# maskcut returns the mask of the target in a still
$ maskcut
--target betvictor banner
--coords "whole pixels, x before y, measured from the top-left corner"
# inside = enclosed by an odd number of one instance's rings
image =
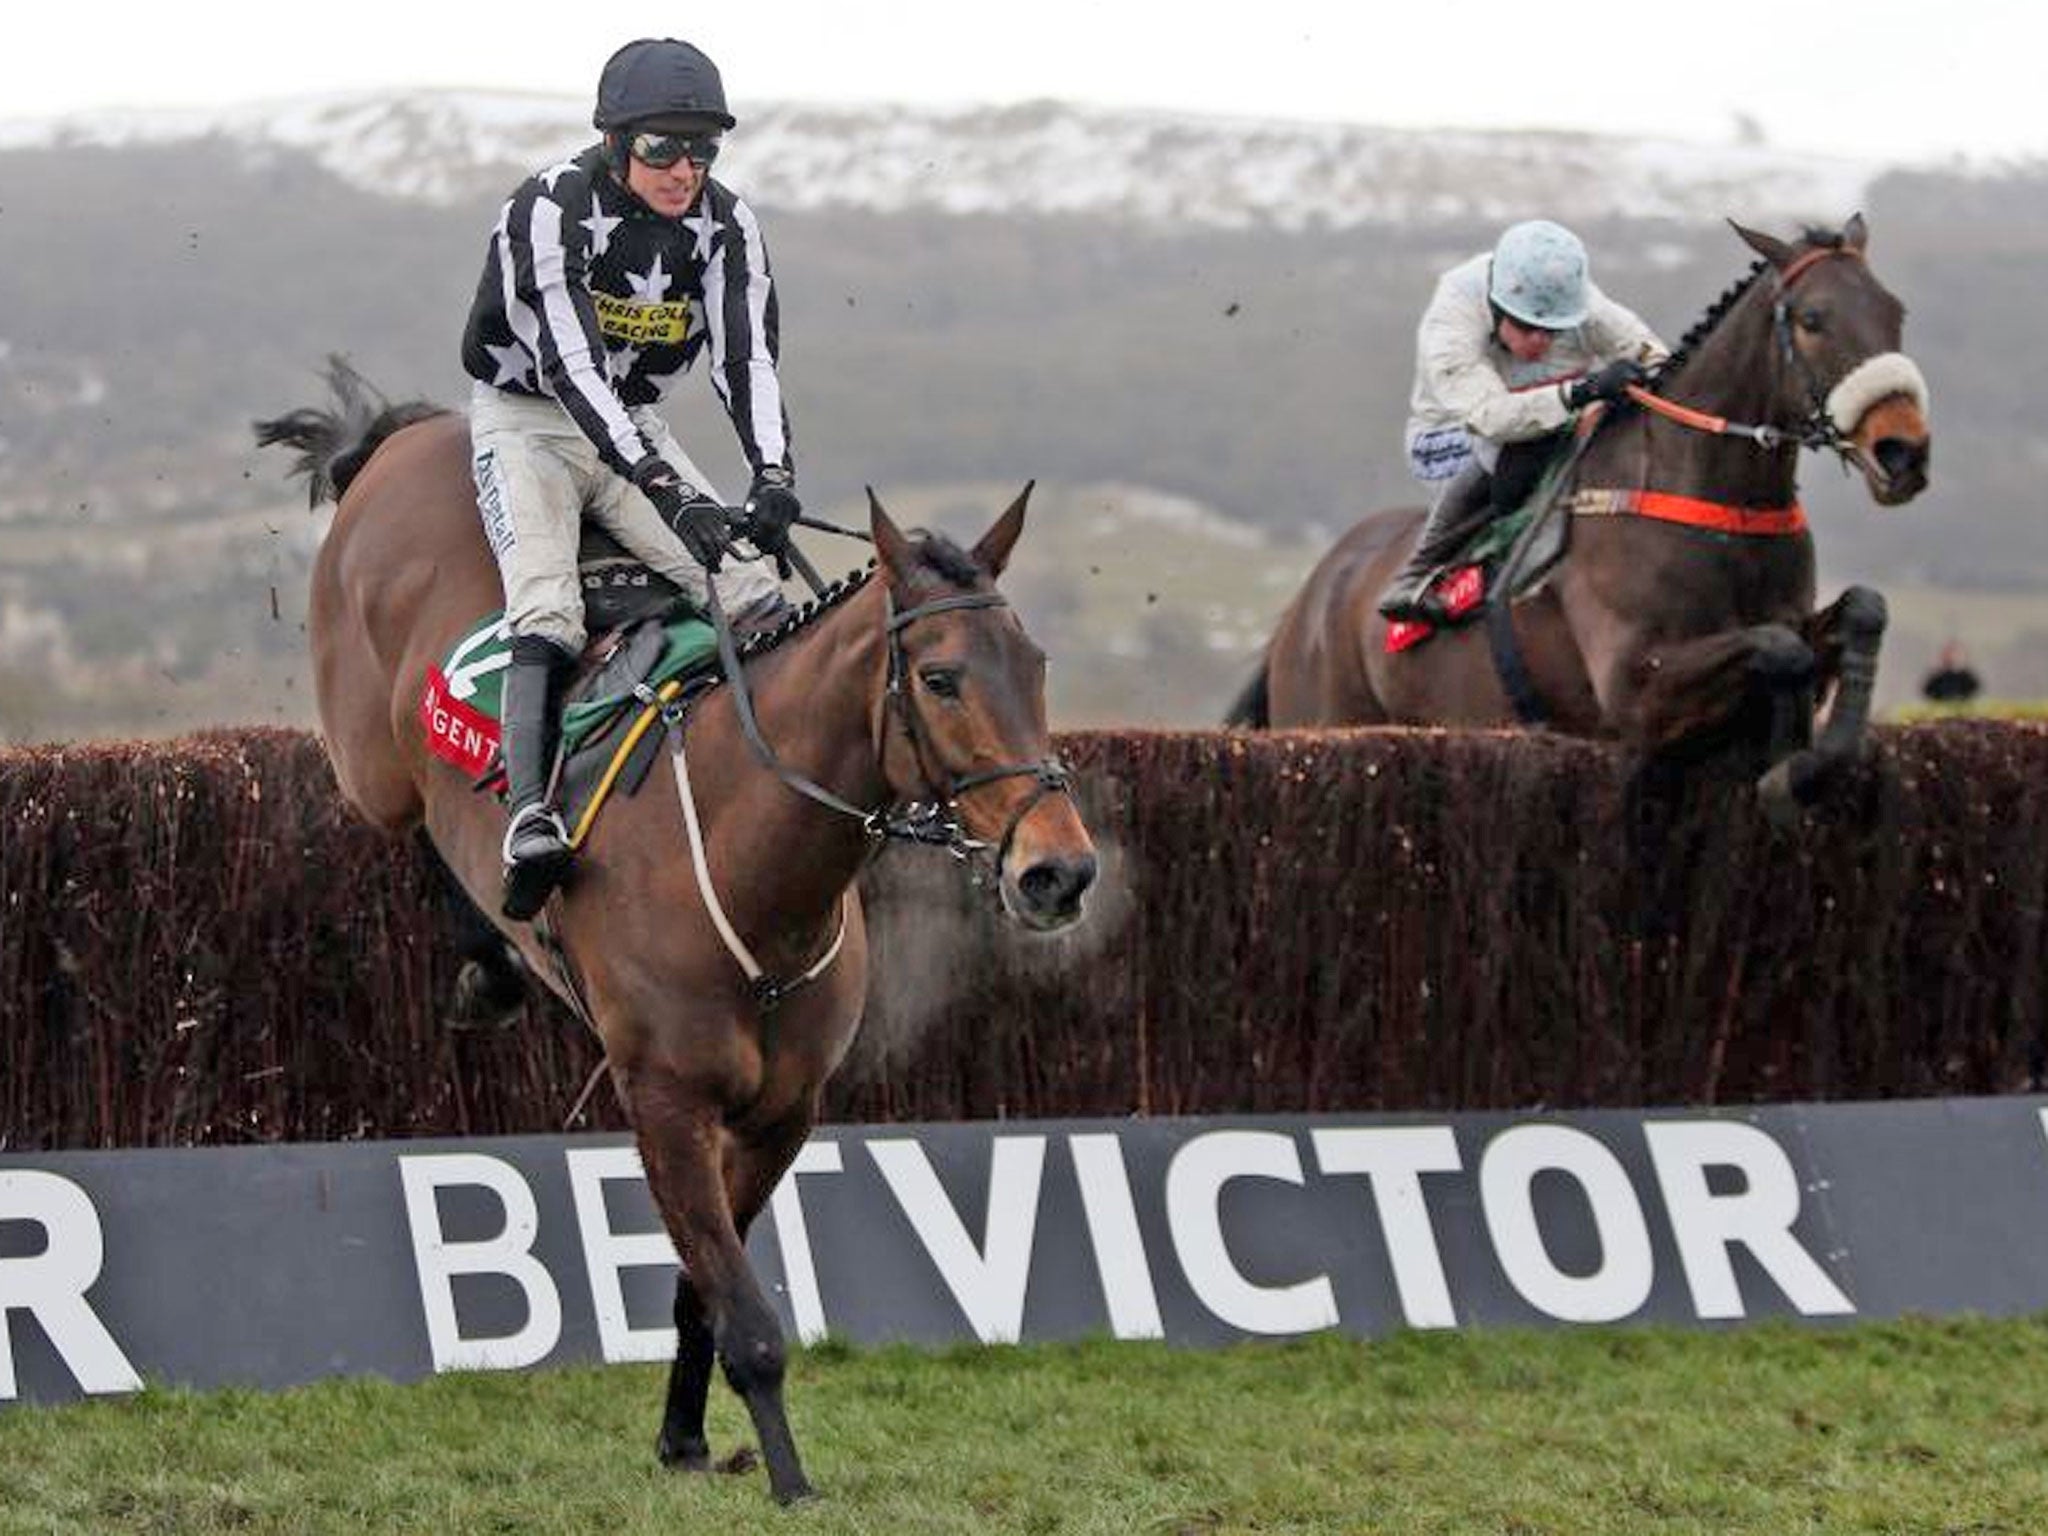
[[[1201,1344],[1314,1331],[1632,1322],[1701,1325],[1768,1317],[1829,1321],[1910,1313],[2013,1315],[2048,1309],[2048,1098],[1549,1115],[1329,1116],[824,1128],[811,1140],[751,1236],[750,1255],[792,1334],[866,1341],[1043,1340],[1100,1334]],[[347,1372],[411,1379],[442,1370],[668,1358],[674,1266],[628,1138],[595,1136],[0,1156],[0,1402],[125,1392],[145,1381],[279,1386]]]

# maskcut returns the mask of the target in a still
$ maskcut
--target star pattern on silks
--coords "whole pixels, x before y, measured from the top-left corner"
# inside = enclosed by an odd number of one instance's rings
[[[498,370],[492,381],[493,386],[502,386],[508,383],[525,384],[532,371],[531,359],[525,349],[517,344],[502,346],[486,344],[486,349]]]
[[[696,238],[692,253],[693,260],[707,264],[713,260],[720,231],[720,227],[701,198],[697,212],[681,221],[684,227],[690,230]]]
[[[672,277],[665,269],[661,253],[657,250],[646,274],[628,272],[626,276],[634,291],[634,296],[642,301],[658,302],[666,296]]]
[[[625,220],[621,218],[605,215],[601,208],[593,206],[591,217],[581,221],[581,225],[590,235],[590,254],[593,259],[601,257],[606,253],[612,231]]]
[[[629,345],[607,352],[607,363],[609,375],[615,381],[628,376],[637,365],[642,354],[640,349]]]
[[[538,177],[550,195],[554,193],[556,183],[559,178],[574,168],[574,160],[563,160],[538,173]]]

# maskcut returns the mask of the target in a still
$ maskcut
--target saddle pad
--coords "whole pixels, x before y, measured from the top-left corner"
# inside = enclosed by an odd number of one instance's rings
[[[498,751],[503,676],[510,663],[511,633],[501,611],[484,618],[463,635],[440,664],[428,668],[418,712],[430,751],[476,779],[487,773]],[[661,656],[644,678],[649,688],[681,676],[715,659],[717,641],[711,625],[692,615],[665,623]],[[580,698],[563,711],[562,744],[572,754],[585,737],[632,701],[630,692]]]
[[[1493,519],[1469,541],[1457,559],[1438,573],[1430,586],[1452,629],[1479,618],[1489,601],[1510,601],[1531,589],[1563,555],[1568,520],[1560,514],[1559,490],[1576,459],[1576,442],[1554,456],[1528,499],[1518,509]],[[1382,648],[1391,655],[1426,641],[1438,628],[1427,620],[1394,620],[1388,624]]]

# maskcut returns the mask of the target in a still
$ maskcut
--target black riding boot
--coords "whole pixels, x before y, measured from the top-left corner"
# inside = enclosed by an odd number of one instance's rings
[[[1444,617],[1427,591],[1433,579],[1467,539],[1494,516],[1491,475],[1473,458],[1442,488],[1432,506],[1407,563],[1389,584],[1378,604],[1378,612],[1390,619],[1440,623]]]
[[[514,636],[502,697],[501,732],[507,778],[510,819],[503,847],[505,869],[502,914],[516,921],[529,921],[568,874],[573,855],[564,822],[546,800],[557,743],[560,684],[574,660],[544,636]]]

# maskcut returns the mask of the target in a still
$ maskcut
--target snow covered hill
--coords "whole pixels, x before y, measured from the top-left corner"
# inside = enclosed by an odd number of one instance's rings
[[[1415,131],[1366,126],[1115,111],[1044,102],[994,109],[739,103],[744,119],[719,169],[764,208],[1111,216],[1156,225],[1307,228],[1517,218],[1533,207],[1567,221],[1615,217],[1836,223],[1857,207],[1884,165],[1753,147],[1552,132]],[[350,183],[439,203],[502,194],[524,172],[592,141],[585,102],[569,97],[442,91],[343,95],[231,107],[0,121],[0,150],[218,139],[258,161],[283,146],[308,152]]]

